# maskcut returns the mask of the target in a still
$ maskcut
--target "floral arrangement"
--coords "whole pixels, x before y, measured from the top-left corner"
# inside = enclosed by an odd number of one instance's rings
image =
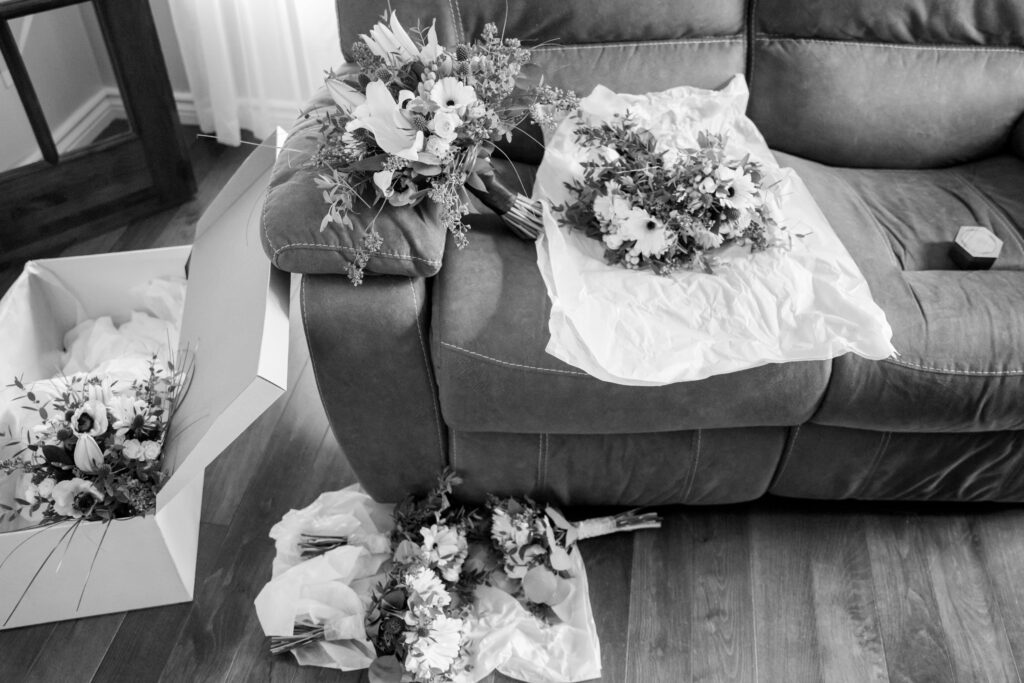
[[[170,361],[165,369],[155,357],[150,361],[148,376],[124,386],[105,377],[84,374],[58,380],[58,395],[45,401],[18,378],[10,386],[26,393],[16,399],[28,402],[25,408],[36,412],[42,421],[28,431],[22,451],[0,463],[0,471],[8,475],[20,471],[31,476],[23,497],[14,501],[18,507],[0,503],[0,507],[11,519],[20,514],[40,518],[43,525],[67,521],[105,521],[148,514],[155,508],[156,494],[164,480],[161,459],[168,423],[185,391],[189,372],[176,370]]]
[[[664,275],[683,268],[712,272],[714,261],[708,252],[729,243],[749,244],[751,251],[762,251],[781,242],[779,236],[783,228],[777,200],[760,164],[748,158],[731,158],[726,151],[726,136],[703,131],[698,136],[698,147],[679,151],[663,147],[651,132],[643,128],[628,113],[596,125],[579,125],[574,131],[576,143],[590,153],[590,159],[582,163],[583,177],[566,184],[574,200],[556,208],[565,226],[582,228],[587,236],[603,243],[607,263]]]
[[[514,597],[536,617],[551,623],[560,618],[551,608],[564,601],[571,591],[574,546],[578,540],[614,532],[659,527],[662,520],[654,513],[629,512],[577,523],[566,520],[558,511],[525,498],[491,498],[483,509],[453,505],[450,495],[460,480],[451,470],[444,470],[435,489],[421,497],[409,497],[394,508],[390,560],[384,564],[383,577],[369,596],[364,624],[377,658],[370,665],[370,678],[377,683],[408,681],[430,683],[463,680],[480,656],[472,637],[476,620],[481,618],[476,590],[484,586],[496,588]],[[339,626],[302,619],[294,624],[291,636],[271,636],[271,650],[275,655],[330,639]],[[311,559],[316,547],[307,534],[293,532],[295,548],[286,553]],[[324,554],[348,548],[344,539],[335,535]],[[331,607],[320,604],[315,611],[321,614],[333,614]],[[325,593],[322,587],[303,589],[303,593]],[[347,575],[353,585],[366,578]],[[269,598],[267,604],[280,604],[278,598]],[[282,587],[291,585],[285,576]]]
[[[372,211],[374,207],[415,205],[426,198],[438,205],[441,224],[453,234],[459,248],[466,244],[466,226],[460,221],[468,211],[464,187],[487,193],[483,178],[491,172],[489,160],[498,140],[510,137],[514,128],[528,116],[543,125],[550,125],[557,113],[576,108],[576,96],[544,84],[539,68],[529,63],[531,55],[516,39],[500,36],[493,22],[485,26],[479,40],[449,49],[438,44],[435,27],[406,31],[392,11],[352,48],[359,75],[349,78],[330,72],[325,83],[337,107],[320,118],[322,140],[312,162],[323,170],[316,181],[329,207],[320,225],[321,232],[332,224],[353,230],[351,213],[361,205]],[[347,275],[355,285],[361,282],[364,267],[383,241],[370,223]]]

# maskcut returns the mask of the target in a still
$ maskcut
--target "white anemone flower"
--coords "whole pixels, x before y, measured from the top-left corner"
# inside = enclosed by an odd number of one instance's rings
[[[97,502],[101,502],[103,497],[93,484],[80,478],[58,482],[54,487],[52,493],[54,512],[63,517],[81,518],[92,504],[85,496],[91,497]]]
[[[477,101],[475,90],[470,86],[463,83],[455,77],[449,76],[437,81],[431,90],[429,96],[430,100],[443,110],[453,110],[463,114],[468,107]]]
[[[412,124],[411,116],[400,105],[414,96],[410,91],[402,91],[397,102],[392,96],[386,85],[380,81],[373,81],[367,85],[365,102],[356,108],[352,113],[353,118],[345,128],[350,132],[362,128],[371,131],[378,146],[386,152],[411,161],[418,161],[418,152],[423,149],[425,135]]]

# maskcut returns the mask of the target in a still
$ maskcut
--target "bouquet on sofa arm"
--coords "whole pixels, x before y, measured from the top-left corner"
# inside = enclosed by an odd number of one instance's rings
[[[355,210],[380,211],[386,206],[412,206],[426,199],[438,205],[442,226],[453,234],[458,246],[464,246],[466,226],[460,221],[467,212],[465,186],[491,198],[490,205],[500,205],[516,227],[516,217],[532,215],[525,197],[520,201],[496,182],[489,160],[498,140],[510,137],[514,128],[527,117],[548,125],[556,113],[570,110],[576,106],[576,96],[544,84],[539,68],[529,63],[530,53],[516,39],[500,37],[494,24],[486,24],[479,41],[447,49],[438,43],[435,28],[406,31],[394,11],[352,47],[358,72],[354,77],[331,73],[325,83],[337,107],[320,118],[322,140],[313,162],[324,170],[316,181],[329,207],[320,225],[321,232],[331,224],[353,230],[350,214]],[[381,247],[381,239],[370,224],[347,275],[357,285],[371,254]]]
[[[711,272],[714,261],[708,252],[729,243],[749,244],[751,251],[760,251],[782,243],[783,226],[778,198],[763,166],[749,158],[731,158],[726,152],[726,136],[703,131],[698,134],[698,148],[679,150],[661,145],[655,136],[637,124],[628,114],[596,125],[579,125],[574,131],[576,143],[590,153],[590,159],[583,162],[583,177],[566,184],[574,201],[554,208],[567,228],[582,228],[587,236],[603,243],[606,262],[632,269],[650,269],[661,275],[685,268]]]

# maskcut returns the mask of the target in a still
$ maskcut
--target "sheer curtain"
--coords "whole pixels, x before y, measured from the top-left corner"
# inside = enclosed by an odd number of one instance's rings
[[[200,126],[204,132],[215,133],[219,142],[230,145],[241,144],[240,129],[250,130],[261,139],[269,135],[277,125],[288,127],[295,119],[303,102],[322,84],[324,71],[342,62],[337,31],[334,0],[168,0]]]

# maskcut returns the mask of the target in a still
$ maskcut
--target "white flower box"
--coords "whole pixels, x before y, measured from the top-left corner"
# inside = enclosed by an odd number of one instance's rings
[[[134,306],[128,291],[154,277],[183,274],[189,260],[189,278],[180,345],[193,350],[195,378],[173,422],[165,450],[165,465],[171,476],[158,495],[155,515],[104,523],[82,522],[71,536],[71,523],[0,533],[0,629],[190,601],[193,597],[204,468],[286,390],[289,329],[289,280],[286,274],[271,267],[258,236],[260,210],[275,156],[273,147],[256,149],[208,208],[198,225],[194,246],[33,261],[0,303],[0,386],[23,372],[27,382],[52,376],[65,332],[75,324],[75,309],[53,294],[62,288],[47,284],[54,277],[79,298],[89,317],[112,315],[117,323],[126,319]],[[12,477],[0,491],[12,497]]]

